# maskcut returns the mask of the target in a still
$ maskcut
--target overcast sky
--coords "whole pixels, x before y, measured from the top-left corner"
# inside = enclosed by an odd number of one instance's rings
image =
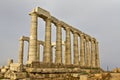
[[[101,68],[106,69],[108,65],[110,69],[113,68],[120,67],[120,20],[120,0],[1,0],[0,3],[0,65],[6,64],[8,58],[13,58],[15,62],[16,60],[17,62],[18,55],[19,41],[19,37],[23,35],[28,36],[29,36],[30,24],[30,16],[28,15],[30,11],[34,8],[38,6],[50,12],[52,16],[54,16],[63,21],[88,34],[96,38],[99,42],[99,48]],[[42,36],[42,33],[40,33],[39,36]],[[40,26],[43,27],[45,26]]]

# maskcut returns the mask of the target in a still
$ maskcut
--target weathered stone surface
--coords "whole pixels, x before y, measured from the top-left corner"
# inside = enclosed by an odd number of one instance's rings
[[[23,68],[23,65],[19,63],[14,63],[10,64],[10,70],[13,71],[21,72]]]
[[[5,73],[4,77],[6,78],[13,79],[22,79],[27,77],[27,76],[26,72],[16,72],[9,70]]]
[[[2,77],[10,79],[29,80],[88,80],[90,76],[92,80],[97,79],[98,76],[103,76],[104,75],[98,74],[101,70],[100,69],[99,57],[98,46],[98,41],[97,43],[95,38],[89,39],[92,37],[88,35],[69,25],[59,20],[52,16],[51,16],[49,12],[41,8],[37,7],[38,8],[33,9],[31,13],[30,14],[31,18],[30,37],[28,37],[22,36],[20,39],[20,43],[19,56],[18,63],[14,63],[10,60],[7,65],[7,66],[2,67],[0,70],[0,78]],[[42,41],[38,40],[38,18],[42,18],[45,22],[45,41]],[[27,41],[28,43],[28,49],[27,64],[23,64],[24,52],[24,41]],[[51,24],[53,23],[56,27],[56,40],[55,42],[51,42],[52,39],[51,38],[55,36],[51,34],[52,32],[52,28]],[[42,62],[38,61],[40,60],[40,45],[44,46],[43,47],[43,60]],[[62,40],[63,35],[62,30],[62,28],[65,32],[65,41]],[[55,54],[55,60],[53,63],[53,53]],[[53,52],[52,47],[56,48],[55,49],[55,51]],[[90,73],[94,75],[93,76],[89,75]],[[71,37],[73,34],[73,40]],[[73,54],[74,57],[72,57],[72,52]],[[72,43],[73,41],[73,45],[71,45]],[[72,50],[73,47],[73,52]]]

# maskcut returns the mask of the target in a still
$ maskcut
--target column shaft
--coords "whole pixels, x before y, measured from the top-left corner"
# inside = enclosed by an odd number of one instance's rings
[[[41,44],[37,43],[37,59],[39,62],[40,58],[40,45]]]
[[[95,49],[96,53],[96,67],[99,68],[100,68],[100,64],[99,55],[99,51],[98,42],[96,42],[96,51]]]
[[[45,40],[44,53],[44,57],[43,61],[46,63],[51,63],[52,61],[52,57],[51,44],[51,20],[50,19],[46,19],[45,33]]]
[[[90,38],[86,37],[86,66],[89,67],[90,67],[90,46],[89,39]]]
[[[79,60],[78,47],[78,35],[75,31],[75,33],[73,33],[74,39],[74,48],[73,46],[74,50],[74,65],[78,65],[79,64]]]
[[[59,24],[57,24],[56,29],[56,51],[55,55],[56,55],[55,59],[55,63],[62,63],[62,31],[61,33],[62,29],[61,31],[61,25]]]
[[[92,38],[91,50],[91,66],[94,67],[95,67],[95,43],[93,39]]]
[[[36,61],[37,61],[37,14],[34,12],[30,14],[31,18],[31,24],[30,31],[30,35],[29,48],[29,58],[28,63],[30,63]]]
[[[27,59],[27,63],[29,60],[29,46],[30,44],[28,40],[28,50]]]
[[[70,63],[71,65],[71,42],[70,38],[71,40],[70,35],[70,29],[68,28],[64,29],[66,30],[66,35],[65,48],[65,64],[69,65]]]
[[[23,63],[23,58],[24,46],[24,41],[21,39],[19,40],[20,44],[19,53],[18,63],[24,64]]]
[[[84,52],[85,54],[84,42],[84,35],[82,34],[80,34],[80,66],[84,66],[85,64],[85,55]]]

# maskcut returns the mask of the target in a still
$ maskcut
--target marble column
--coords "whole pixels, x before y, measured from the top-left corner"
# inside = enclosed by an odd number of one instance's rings
[[[29,46],[30,44],[28,40],[28,50],[27,59],[27,63],[29,60]]]
[[[96,67],[99,68],[100,68],[100,64],[99,55],[99,49],[97,40],[95,45],[96,51],[95,49],[96,53]]]
[[[24,47],[24,41],[22,36],[19,41],[20,42],[19,47],[20,45],[19,50],[19,54],[18,63],[24,64],[23,63],[23,59]]]
[[[71,40],[70,35],[70,28],[67,27],[65,30],[66,30],[66,35],[65,48],[65,63],[66,65],[70,65],[71,63],[71,42],[70,38]]]
[[[40,58],[40,44],[41,43],[37,42],[37,59],[39,62]]]
[[[95,67],[95,42],[94,38],[90,39],[92,40],[91,43],[91,65],[94,69]]]
[[[85,55],[84,52],[85,54],[84,42],[84,35],[82,34],[80,34],[80,66],[84,66],[85,64]]]
[[[45,29],[45,42],[44,51],[44,55],[43,62],[46,63],[51,63],[52,61],[52,57],[51,44],[51,19],[47,18],[48,19],[45,19],[46,24]]]
[[[90,67],[90,61],[91,63],[90,58],[90,42],[89,37],[86,36],[86,66],[89,67]]]
[[[77,32],[73,32],[74,42],[73,46],[74,50],[74,65],[78,65],[79,64],[79,60],[78,47],[78,36]]]
[[[30,13],[31,19],[31,24],[30,31],[30,35],[29,48],[29,59],[27,63],[28,63],[28,64],[33,62],[36,61],[37,61],[37,19],[38,17],[36,13],[35,12],[31,12],[33,13]]]
[[[52,63],[55,63],[56,55],[55,54],[56,48],[56,44],[52,45],[54,44],[51,44],[51,51]]]
[[[63,63],[66,64],[65,61],[66,63],[66,55],[67,57],[66,52],[66,44],[64,40],[64,42],[63,53]]]
[[[55,59],[55,63],[62,63],[62,35],[61,24],[59,22],[56,26],[56,51],[55,56],[56,54]]]

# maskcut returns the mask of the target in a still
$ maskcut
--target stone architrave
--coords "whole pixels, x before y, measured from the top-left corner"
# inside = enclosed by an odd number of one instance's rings
[[[84,35],[82,34],[80,34],[80,66],[84,66],[85,64],[85,55],[84,52],[85,54],[84,42]]]
[[[24,41],[22,36],[19,41],[20,43],[19,54],[18,63],[24,64],[23,63],[23,58],[24,46]]]
[[[65,63],[66,65],[70,65],[71,63],[71,42],[70,38],[71,40],[70,35],[70,28],[68,27],[65,28],[66,32],[66,36],[65,47]]]
[[[92,38],[91,43],[91,65],[94,69],[95,67],[95,40],[96,39]]]
[[[57,24],[56,25],[56,51],[55,56],[56,54],[55,59],[55,63],[62,63],[62,35],[61,24],[59,23]]]
[[[28,64],[32,62],[37,61],[37,19],[38,17],[36,12],[32,12],[31,14],[30,12],[31,20],[31,24],[30,31],[30,35],[29,48],[29,59],[27,63],[28,63]]]
[[[46,24],[45,29],[45,40],[44,51],[44,55],[43,53],[44,57],[43,59],[44,63],[51,63],[52,61],[52,54],[51,47],[52,49],[51,44],[51,20],[52,19],[49,18],[45,19]]]
[[[95,49],[96,53],[96,67],[99,68],[100,68],[100,64],[99,55],[99,51],[98,42],[96,41],[95,45],[96,51]]]
[[[74,42],[73,46],[74,50],[74,65],[78,65],[79,64],[79,60],[78,47],[78,35],[76,31],[74,33],[73,31]]]
[[[90,61],[91,63],[90,58],[90,41],[89,37],[86,36],[86,66],[89,67],[90,67]]]

